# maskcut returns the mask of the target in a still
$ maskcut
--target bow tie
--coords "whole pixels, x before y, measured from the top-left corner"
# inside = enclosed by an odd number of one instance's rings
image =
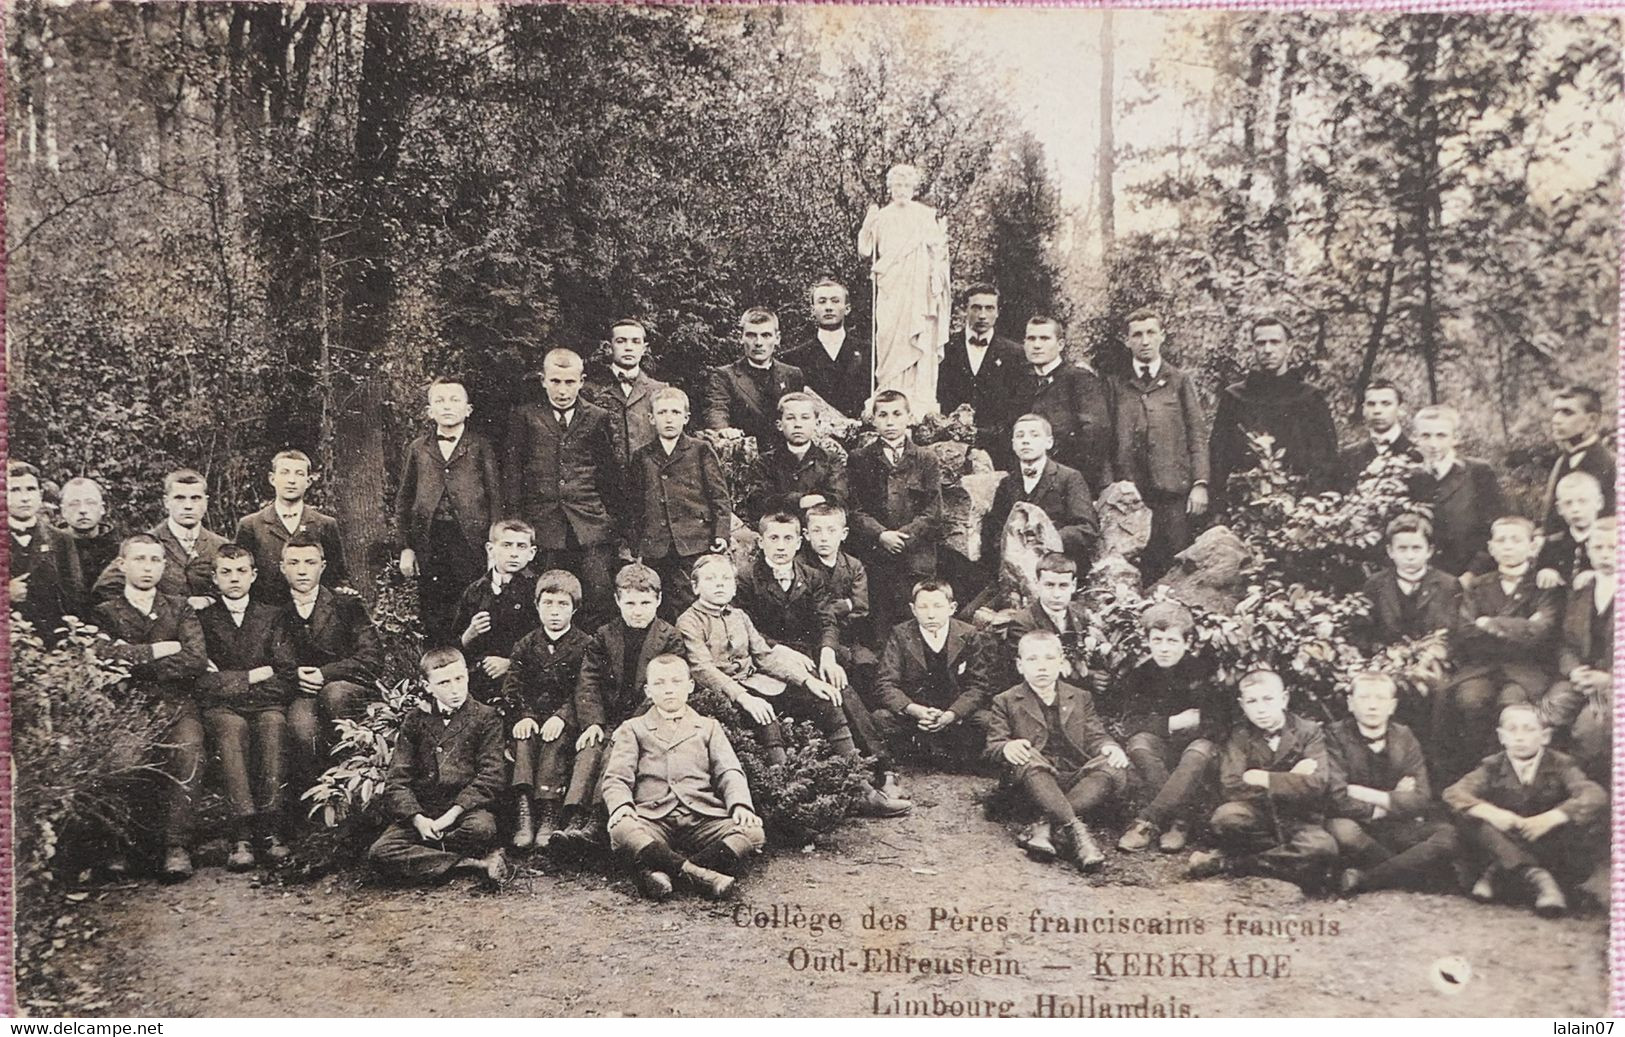
[[[1036,478],[1039,474],[1041,469],[1036,466],[1029,467],[1027,466],[1022,466],[1022,475],[1027,478]]]
[[[1361,736],[1368,747],[1375,751],[1379,751],[1385,744],[1388,738],[1386,730],[1382,735],[1373,737],[1365,735],[1362,730]]]
[[[635,373],[628,375],[617,372],[615,376],[618,381],[624,385],[631,385],[635,383],[639,377],[639,373]]]
[[[773,569],[772,573],[773,577],[782,583],[787,583],[793,581],[794,577],[794,572],[793,568],[787,568],[783,569]]]
[[[980,348],[987,348],[991,343],[991,338],[977,338],[973,337],[970,341],[972,346]]]
[[[460,437],[455,436],[437,435],[436,438],[438,442],[445,443],[455,443]]]

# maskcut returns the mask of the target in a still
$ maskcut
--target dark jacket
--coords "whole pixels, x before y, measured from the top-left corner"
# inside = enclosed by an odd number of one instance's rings
[[[816,443],[810,444],[801,459],[797,460],[781,440],[774,447],[760,456],[757,466],[756,490],[751,495],[742,517],[752,523],[763,515],[777,511],[800,515],[800,497],[811,494],[821,494],[827,503],[844,505],[848,498],[846,460],[830,454]]]
[[[775,360],[765,375],[758,375],[744,358],[732,363],[708,370],[704,427],[709,429],[736,428],[757,440],[759,450],[776,436],[777,404],[781,396],[806,388],[806,379],[801,369]]]
[[[1494,472],[1485,462],[1459,456],[1441,482],[1429,469],[1419,472],[1412,480],[1411,490],[1413,498],[1433,504],[1434,554],[1432,563],[1441,570],[1459,576],[1473,567],[1474,560],[1485,551],[1493,520],[1511,513]]]
[[[839,626],[834,596],[827,579],[817,569],[798,558],[792,561],[793,576],[789,590],[785,590],[774,576],[768,563],[758,554],[751,567],[738,573],[735,605],[750,615],[759,632],[773,643],[786,645],[815,659],[823,647],[839,647]]]
[[[1046,708],[1025,681],[995,696],[990,710],[985,757],[1003,767],[1009,767],[1002,754],[1006,742],[1024,739],[1031,742],[1036,758],[1016,770],[1018,774],[1034,768],[1053,771],[1078,769],[1087,765],[1102,753],[1107,746],[1116,744],[1107,733],[1088,692],[1063,681],[1056,684],[1056,696],[1059,709],[1060,729],[1052,730],[1048,722]]]
[[[1479,804],[1488,803],[1511,811],[1523,817],[1530,817],[1555,808],[1561,809],[1575,826],[1587,826],[1601,820],[1608,805],[1607,796],[1601,786],[1589,779],[1571,757],[1547,746],[1543,751],[1533,779],[1527,786],[1521,783],[1505,750],[1484,758],[1477,768],[1443,791],[1442,798],[1451,809],[1462,814]]]
[[[459,599],[453,631],[460,638],[474,617],[481,612],[490,613],[491,629],[461,647],[471,668],[485,656],[508,658],[522,638],[538,627],[540,622],[536,607],[536,587],[538,576],[526,569],[512,575],[499,595],[493,593],[490,571],[468,585]]]
[[[1302,819],[1318,821],[1323,814],[1326,795],[1332,784],[1325,737],[1319,724],[1288,712],[1277,749],[1271,750],[1265,733],[1243,717],[1237,721],[1220,755],[1219,772],[1222,793],[1227,800],[1269,800],[1283,814]],[[1267,789],[1245,783],[1241,777],[1250,768],[1269,771],[1269,785]],[[1291,773],[1292,768],[1305,759],[1316,761],[1316,770],[1308,775]]]
[[[826,567],[809,547],[803,547],[802,558],[811,569],[824,577],[835,600],[835,611],[840,624],[843,644],[849,646],[870,644],[870,598],[867,571],[862,562],[844,551],[839,553],[834,567]]]
[[[1352,490],[1366,470],[1378,456],[1378,449],[1368,434],[1359,444],[1341,452],[1339,459],[1341,474],[1339,488],[1345,492]],[[1384,452],[1384,456],[1403,456],[1417,462],[1421,461],[1420,451],[1402,430]]]
[[[1024,480],[1019,467],[1012,470],[997,487],[989,510],[982,521],[983,557],[997,559],[1002,553],[1004,526],[1015,504],[1020,502],[1030,503],[1041,508],[1060,534],[1063,552],[1078,562],[1080,574],[1086,574],[1092,565],[1100,537],[1099,521],[1086,479],[1075,469],[1051,459],[1046,463],[1031,493],[1025,491]]]
[[[1364,592],[1372,604],[1369,623],[1370,639],[1375,645],[1390,645],[1424,636],[1438,630],[1449,630],[1455,625],[1460,611],[1461,583],[1456,577],[1429,566],[1409,599],[1401,592],[1396,571],[1390,567],[1375,574],[1365,583]]]
[[[389,765],[382,801],[389,818],[404,822],[419,814],[434,820],[456,804],[466,812],[490,807],[507,784],[502,723],[496,709],[468,698],[446,724],[437,713],[412,708],[402,722]]]
[[[575,691],[583,659],[592,637],[573,625],[555,641],[540,626],[521,639],[511,653],[511,666],[502,685],[502,696],[519,719],[530,719],[541,724],[554,715],[560,717],[570,729],[576,724]]]
[[[1163,359],[1155,377],[1142,381],[1131,364],[1128,373],[1111,375],[1108,382],[1116,441],[1115,470],[1118,478],[1132,480],[1142,494],[1186,495],[1195,484],[1209,482],[1210,468],[1206,418],[1194,377]]]
[[[242,626],[238,627],[223,602],[218,601],[197,613],[209,662],[213,664],[214,670],[202,673],[197,680],[198,696],[204,706],[216,705],[241,709],[255,709],[284,706],[297,688],[287,681],[296,669],[291,646],[284,629],[282,608],[260,601],[250,600],[245,611]],[[256,683],[249,683],[249,670],[271,665],[275,672],[270,679]]]
[[[146,531],[161,543],[165,550],[165,568],[157,586],[159,593],[183,598],[197,596],[214,598],[217,594],[213,582],[213,564],[219,548],[228,542],[224,537],[200,526],[192,554],[188,555],[165,520]],[[125,586],[124,575],[115,558],[103,571],[95,582],[93,593],[98,600],[120,597]]]
[[[12,604],[12,609],[34,624],[37,634],[50,643],[55,641],[54,633],[65,615],[75,615],[87,622],[91,620],[85,610],[89,603],[84,596],[85,577],[82,569],[78,546],[68,534],[51,526],[42,518],[35,521],[27,548],[20,544],[13,529],[9,542],[9,578],[14,579],[28,575],[26,601]],[[118,590],[122,589],[122,573]]]
[[[1415,735],[1404,725],[1389,721],[1382,752],[1373,752],[1353,717],[1341,720],[1325,729],[1327,752],[1331,768],[1331,794],[1329,816],[1368,821],[1373,819],[1374,808],[1372,804],[1350,798],[1346,792],[1350,784],[1390,793],[1391,808],[1387,816],[1401,819],[1425,816],[1431,807],[1432,793],[1423,751]],[[1395,786],[1406,776],[1415,781],[1415,790],[1399,792]]]
[[[103,524],[88,536],[82,536],[65,527],[61,531],[71,539],[77,553],[81,576],[77,600],[79,609],[89,609],[96,600],[93,590],[94,584],[103,572],[118,556],[125,534],[122,530]],[[18,575],[17,560],[13,541],[12,576]]]
[[[1242,381],[1227,386],[1219,395],[1210,442],[1212,489],[1224,495],[1230,475],[1254,468],[1257,462],[1247,440],[1247,433],[1272,435],[1275,448],[1283,453],[1285,469],[1303,477],[1311,493],[1327,488],[1337,480],[1337,437],[1328,406],[1319,390],[1306,383],[1300,370],[1283,375],[1254,371]]]
[[[99,657],[118,660],[130,666],[132,680],[151,686],[164,700],[191,700],[194,696],[196,678],[203,673],[208,662],[201,627],[195,612],[184,598],[157,593],[151,615],[141,614],[121,594],[101,603],[96,608],[96,620],[104,634],[121,644],[100,644],[97,649]],[[153,659],[151,645],[165,641],[178,641],[182,647],[180,652],[161,659]]]
[[[974,410],[979,447],[1007,452],[1009,447],[1010,422],[1022,412],[1013,411],[1015,381],[1027,367],[1022,344],[995,335],[977,374],[971,372],[965,331],[954,333],[947,345],[938,372],[938,399],[941,412],[949,415],[961,404],[969,403]]]
[[[254,553],[257,576],[252,589],[253,597],[277,606],[288,597],[289,588],[280,568],[283,547],[292,536],[277,514],[274,504],[268,504],[260,510],[240,519],[236,526],[235,542]],[[322,543],[325,561],[321,582],[329,586],[337,586],[347,582],[338,522],[333,518],[306,503],[303,508],[298,533],[317,536]]]
[[[987,707],[991,692],[990,684],[996,663],[991,646],[971,624],[950,618],[943,650],[948,678],[946,687],[934,682],[927,663],[927,647],[917,622],[911,619],[895,626],[890,633],[882,653],[876,686],[876,696],[883,707],[900,714],[912,703],[950,710],[962,721]]]
[[[878,439],[850,455],[848,475],[851,498],[849,506],[850,528],[869,565],[882,564],[888,569],[905,564],[914,575],[929,576],[936,572],[937,545],[943,530],[941,475],[936,455],[906,440],[896,468],[888,468],[882,442]],[[880,533],[894,530],[906,533],[910,538],[902,555],[894,557],[878,544]]]
[[[848,418],[860,419],[871,390],[872,352],[868,336],[848,326],[845,339],[836,359],[832,361],[817,337],[816,329],[808,332],[783,354],[784,363],[802,370],[806,386]]]
[[[1452,632],[1451,655],[1459,668],[1510,663],[1550,667],[1561,600],[1558,589],[1542,590],[1536,587],[1536,570],[1531,563],[1509,596],[1503,589],[1498,573],[1492,572],[1475,578],[1471,587],[1463,591],[1458,621]],[[1475,621],[1487,616],[1492,624],[1489,630],[1479,629]]]
[[[1614,654],[1614,609],[1612,603],[1602,616],[1597,614],[1592,586],[1587,586],[1569,592],[1564,610],[1557,666],[1558,673],[1565,678],[1576,668],[1585,666],[1612,673]]]
[[[687,658],[686,642],[676,628],[657,617],[646,630],[633,672],[626,672],[625,662],[627,626],[618,618],[599,627],[584,650],[574,696],[576,720],[582,730],[596,725],[610,731],[648,705],[644,689],[646,671],[650,660],[663,654],[673,654]]]
[[[1597,478],[1602,492],[1603,504],[1602,515],[1612,515],[1615,511],[1615,473],[1616,465],[1614,452],[1605,441],[1600,439],[1581,450],[1563,452],[1554,462],[1548,477],[1543,497],[1541,525],[1547,532],[1562,528],[1564,522],[1555,510],[1556,484],[1562,476],[1574,471],[1585,471]]]
[[[284,628],[291,644],[295,667],[316,667],[321,670],[324,682],[345,681],[368,686],[381,671],[382,655],[378,632],[360,597],[351,593],[341,593],[322,587],[318,591],[310,616],[302,618],[291,599],[282,607]],[[297,673],[286,675],[297,689]]]
[[[1572,585],[1573,577],[1578,573],[1592,569],[1584,543],[1577,542],[1569,527],[1565,524],[1559,528],[1547,531],[1535,564],[1536,569],[1552,569],[1561,576],[1565,584]]]
[[[614,541],[623,527],[626,516],[611,510],[610,502],[622,501],[623,477],[616,456],[609,411],[578,398],[568,428],[561,427],[550,401],[532,402],[517,407],[509,417],[503,480],[508,515],[518,515],[535,527],[538,544],[544,549],[562,549],[572,533],[576,544],[589,547]]]
[[[503,497],[496,452],[484,437],[465,428],[449,460],[442,458],[435,431],[414,439],[405,450],[396,501],[396,528],[405,546],[418,550],[426,548],[429,528],[443,495],[447,495],[466,543],[476,548],[485,543],[491,523],[501,517]]]
[[[1092,370],[1064,362],[1044,378],[1035,374],[1030,365],[1023,365],[1013,380],[1012,398],[1009,419],[1012,424],[1027,412],[1041,415],[1051,422],[1054,442],[1051,458],[1075,469],[1085,477],[1093,493],[1099,494],[1112,480],[1115,445],[1106,385]]]
[[[1211,665],[1188,654],[1173,666],[1164,669],[1148,657],[1123,678],[1113,696],[1121,708],[1124,736],[1143,732],[1163,739],[1183,742],[1206,739],[1217,745],[1223,741],[1233,725],[1234,717],[1233,699],[1216,679]],[[1200,709],[1201,717],[1197,727],[1171,735],[1167,724],[1172,717],[1191,708]]]
[[[635,490],[629,503],[634,514],[630,526],[637,538],[637,555],[647,561],[675,555],[687,557],[706,552],[714,539],[727,539],[731,533],[732,501],[720,460],[709,444],[692,436],[681,435],[669,457],[657,439],[636,451],[631,462],[631,483]]]
[[[605,378],[589,383],[583,391],[584,397],[610,414],[610,426],[616,459],[625,467],[635,451],[657,438],[652,421],[653,393],[669,384],[651,377],[640,369],[638,377],[634,380],[629,394],[622,391],[612,370]]]

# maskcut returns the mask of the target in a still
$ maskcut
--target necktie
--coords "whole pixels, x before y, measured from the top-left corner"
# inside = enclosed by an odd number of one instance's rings
[[[1272,752],[1277,751],[1281,743],[1281,734],[1278,732],[1268,736],[1267,741],[1268,746]]]
[[[775,570],[773,575],[780,585],[783,590],[788,591],[792,584],[794,576],[793,568],[783,570]]]
[[[1143,381],[1148,381],[1150,378],[1150,369],[1148,365],[1141,364],[1137,366],[1138,377]]]
[[[884,448],[884,452],[888,467],[895,468],[898,462],[899,456],[899,452],[893,447],[888,446]]]
[[[555,409],[555,413],[560,426],[567,429],[570,424],[570,418],[573,411]]]

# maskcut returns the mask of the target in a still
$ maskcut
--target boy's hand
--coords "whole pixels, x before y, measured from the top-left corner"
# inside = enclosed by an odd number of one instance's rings
[[[1241,779],[1243,783],[1261,788],[1269,788],[1269,771],[1257,768],[1252,768],[1244,771]]]
[[[1524,820],[1523,817],[1507,809],[1484,803],[1470,812],[1503,833],[1519,831]]]
[[[952,710],[933,710],[934,715],[929,720],[921,722],[920,726],[922,730],[931,731],[939,731],[947,728],[957,721],[958,717]]]
[[[517,740],[526,740],[536,735],[540,728],[535,719],[526,717],[515,723],[512,729],[512,737]]]
[[[1170,734],[1197,727],[1201,720],[1200,708],[1189,708],[1169,718],[1168,727]]]
[[[465,645],[478,636],[488,632],[491,628],[491,618],[488,611],[481,611],[473,616],[462,636]]]
[[[576,741],[575,747],[577,751],[601,744],[605,738],[604,728],[600,725],[594,724],[583,731]]]
[[[896,531],[885,531],[878,537],[881,547],[889,553],[895,555],[902,553],[905,549],[909,538],[907,534]]]
[[[1028,763],[1033,759],[1034,751],[1030,741],[1026,739],[1017,739],[1006,742],[1002,748],[1002,755],[1007,762],[1017,766],[1022,766]]]
[[[798,503],[798,508],[803,511],[820,504],[825,503],[826,499],[823,494],[814,493],[810,494],[805,494],[800,497]]]
[[[1595,578],[1595,570],[1587,569],[1575,574],[1572,585],[1575,590],[1582,589],[1592,584]]]
[[[826,700],[839,707],[842,701],[842,692],[832,684],[820,678],[809,676],[805,685],[808,691],[820,698]]]
[[[1611,683],[1611,675],[1588,666],[1576,667],[1569,675],[1570,682],[1579,690],[1590,691],[1598,687]]]
[[[1407,774],[1396,782],[1395,791],[1402,792],[1413,792],[1417,790],[1417,783],[1415,778]]]
[[[771,705],[765,699],[752,694],[744,693],[734,703],[748,714],[753,721],[759,725],[765,725],[776,721],[776,715]],[[811,689],[811,681],[808,688]]]
[[[903,710],[904,714],[916,720],[922,729],[927,728],[928,723],[935,720],[936,715],[941,711],[920,703],[911,703]]]
[[[434,826],[434,822],[422,814],[417,814],[411,819],[411,823],[421,839],[426,842],[431,841],[438,841],[440,837]]]
[[[1536,841],[1540,839],[1554,828],[1562,824],[1566,819],[1559,810],[1549,810],[1527,818],[1522,818],[1517,830],[1529,841]]]
[[[828,682],[838,689],[843,691],[848,687],[849,681],[844,669],[837,662],[834,648],[824,647],[820,653],[818,669],[818,674],[820,678]]]
[[[443,837],[444,833],[456,824],[463,813],[461,806],[453,805],[443,814],[432,822],[438,837]]]
[[[1187,502],[1187,512],[1192,515],[1204,515],[1209,507],[1209,495],[1206,485],[1195,485],[1189,492]]]
[[[200,595],[192,595],[187,598],[188,605],[195,611],[200,611],[209,607],[213,604],[213,599],[209,597]]]
[[[275,674],[274,668],[267,665],[252,668],[248,674],[248,681],[250,684],[261,683],[273,678]],[[212,660],[209,665],[211,669],[215,669]]]
[[[555,715],[548,718],[541,728],[541,735],[544,742],[551,742],[557,740],[563,733],[565,726],[565,721],[560,717]]]
[[[1318,764],[1313,758],[1301,760],[1290,769],[1290,773],[1302,776],[1309,776],[1315,774],[1318,768]]]
[[[480,666],[487,677],[495,679],[505,676],[511,665],[511,660],[505,657],[487,656],[481,660]]]
[[[630,817],[635,816],[635,811],[633,807],[629,805],[623,805],[614,812],[609,818],[606,828],[612,830],[616,825]]]
[[[151,646],[152,656],[154,660],[166,658],[178,654],[183,650],[180,641],[170,640],[154,642]]]
[[[300,691],[309,694],[315,694],[319,692],[325,683],[319,668],[315,667],[300,667],[296,670]]]
[[[1129,762],[1123,749],[1115,744],[1109,744],[1102,749],[1102,754],[1111,768],[1116,769],[1123,769],[1127,767]]]
[[[1555,569],[1544,568],[1538,571],[1536,578],[1536,584],[1538,589],[1553,589],[1565,585],[1562,577]]]
[[[763,825],[762,819],[751,808],[741,804],[734,807],[732,812],[735,823],[745,829],[761,829]]]
[[[412,578],[418,575],[417,561],[414,550],[410,548],[405,548],[400,552],[399,563],[399,569],[403,577]]]
[[[32,573],[28,573],[11,579],[9,583],[9,592],[10,600],[14,603],[22,603],[27,601],[27,582]]]

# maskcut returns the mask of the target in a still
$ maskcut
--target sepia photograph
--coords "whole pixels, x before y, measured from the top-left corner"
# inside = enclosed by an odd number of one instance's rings
[[[1605,1016],[1610,1010],[1622,108],[1620,21],[1602,12],[970,7],[9,0],[5,20],[5,414],[13,967],[8,1013],[42,1018],[631,1017],[1055,1018]]]

